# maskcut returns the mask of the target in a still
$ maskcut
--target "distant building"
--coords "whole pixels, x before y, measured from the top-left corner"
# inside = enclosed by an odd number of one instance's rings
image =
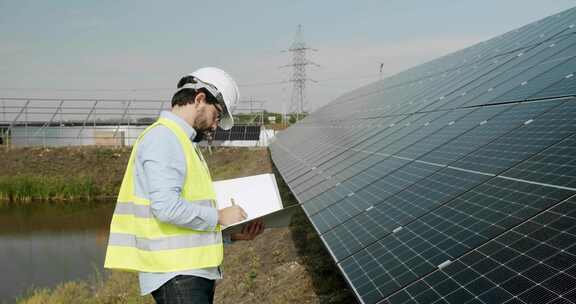
[[[121,125],[101,123],[97,124],[86,125],[75,123],[56,124],[56,123],[48,125],[40,123],[29,123],[27,124],[18,124],[11,127],[9,133],[3,138],[9,138],[10,146],[72,146],[91,145],[114,146],[126,146],[133,145],[138,136],[147,126],[147,124],[133,125]]]

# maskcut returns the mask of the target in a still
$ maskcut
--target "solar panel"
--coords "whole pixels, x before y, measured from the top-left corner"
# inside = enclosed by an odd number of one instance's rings
[[[576,7],[342,95],[281,133],[270,148],[273,160],[359,300],[365,303],[576,303],[576,76]]]
[[[235,125],[229,130],[224,130],[218,127],[214,136],[214,140],[220,141],[233,140],[247,140],[258,141],[260,136],[261,126],[239,125]]]

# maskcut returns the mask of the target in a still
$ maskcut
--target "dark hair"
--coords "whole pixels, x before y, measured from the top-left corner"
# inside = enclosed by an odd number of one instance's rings
[[[217,103],[216,98],[207,90],[203,88],[199,88],[198,90],[192,89],[183,89],[179,91],[173,95],[171,103],[172,107],[178,106],[182,106],[188,104],[194,103],[194,101],[198,93],[201,92],[206,95],[206,101],[209,103]],[[186,76],[182,78],[178,81],[177,88],[181,88],[183,86],[188,83],[196,83],[195,77],[191,76]]]
[[[184,89],[179,91],[173,95],[171,103],[172,107],[178,106],[182,106],[187,104],[194,103],[194,101],[198,93],[196,90],[192,89]]]
[[[181,88],[183,86],[188,83],[196,83],[194,76],[188,75],[189,76],[185,76],[180,79],[177,85],[177,88]]]

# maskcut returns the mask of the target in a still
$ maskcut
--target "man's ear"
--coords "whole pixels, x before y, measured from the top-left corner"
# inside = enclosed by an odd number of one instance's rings
[[[194,104],[197,105],[201,105],[201,104],[206,102],[206,94],[203,92],[198,92],[194,100]]]

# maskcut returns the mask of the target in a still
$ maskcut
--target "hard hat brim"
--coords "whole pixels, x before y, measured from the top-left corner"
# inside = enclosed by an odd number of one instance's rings
[[[233,127],[234,123],[234,121],[232,115],[228,112],[224,114],[223,113],[221,120],[220,118],[219,127],[222,129],[226,131],[231,129]]]

